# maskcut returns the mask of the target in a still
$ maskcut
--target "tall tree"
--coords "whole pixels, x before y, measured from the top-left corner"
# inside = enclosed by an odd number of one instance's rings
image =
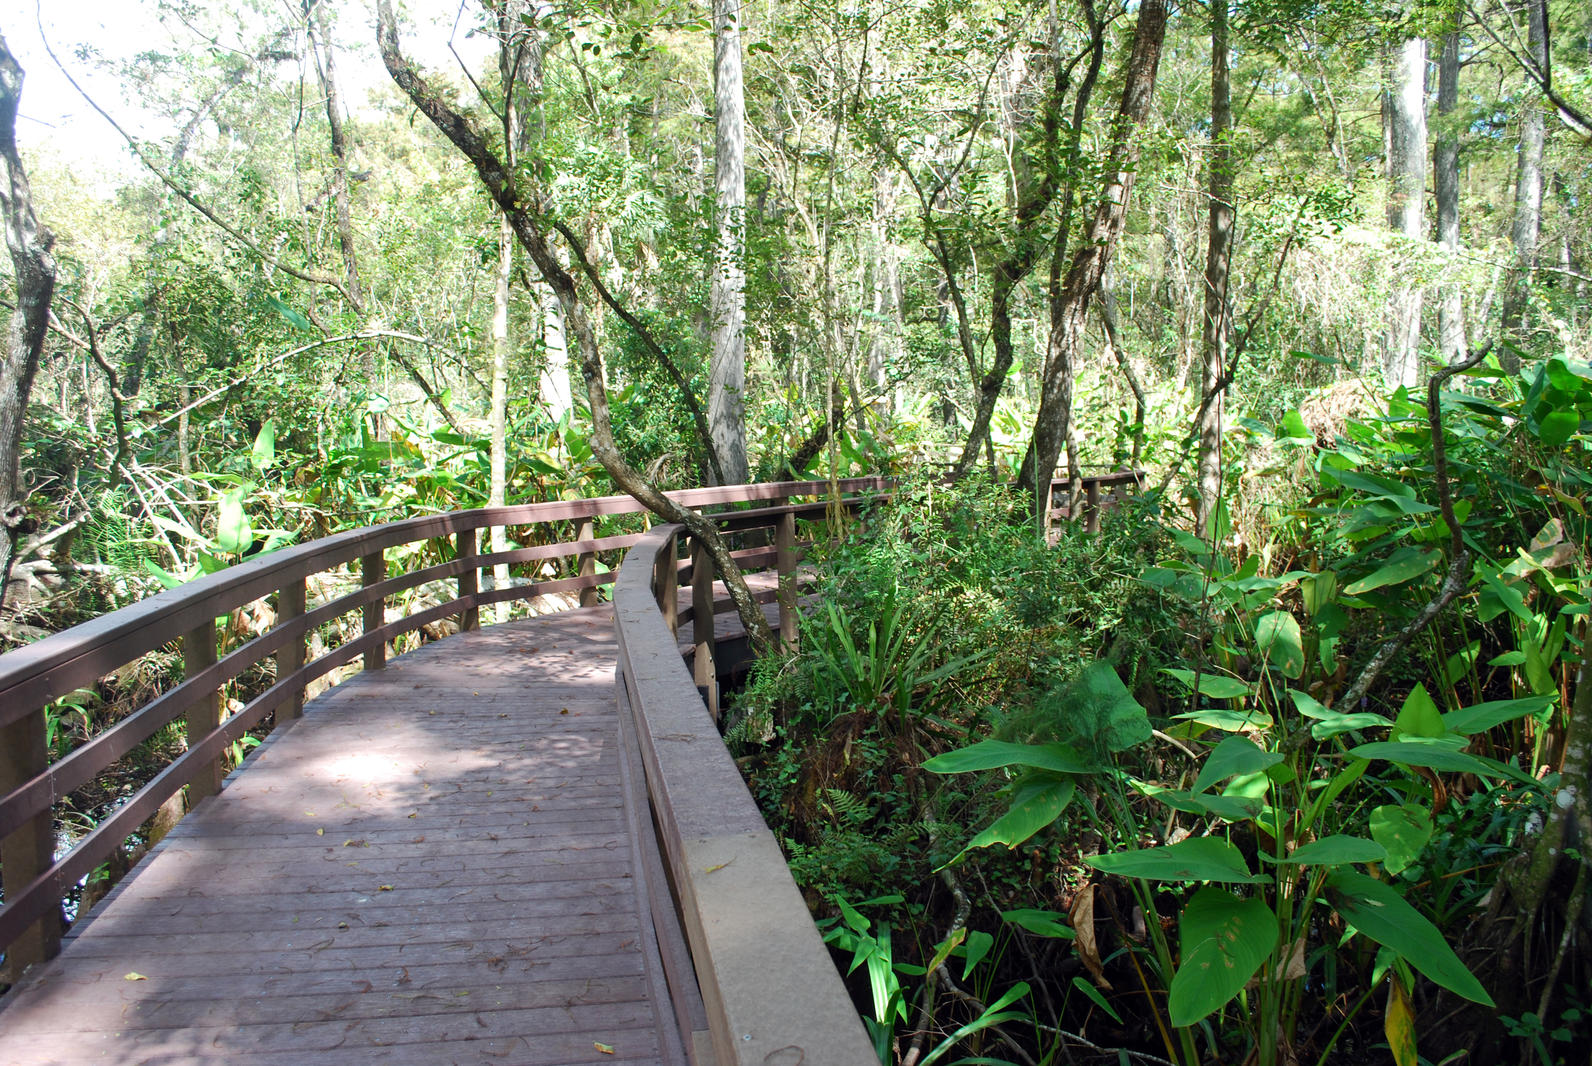
[[[1234,163],[1232,147],[1232,112],[1229,63],[1229,0],[1210,0],[1211,53],[1211,135],[1208,168],[1208,236],[1205,268],[1200,382],[1202,397],[1198,426],[1197,495],[1195,505],[1195,528],[1203,537],[1221,491],[1221,442],[1225,410],[1224,377],[1231,326],[1229,311],[1229,281],[1234,232]]]
[[[1437,240],[1447,256],[1454,256],[1460,248],[1459,187],[1459,139],[1458,116],[1460,57],[1460,29],[1464,8],[1457,5],[1452,22],[1443,37],[1438,63],[1437,129],[1433,153],[1437,223]],[[1450,281],[1441,286],[1438,320],[1440,352],[1445,364],[1453,364],[1463,358],[1468,350],[1460,285]]]
[[[9,318],[0,373],[0,521],[5,528],[0,543],[0,606],[4,602],[19,538],[30,530],[31,522],[21,467],[22,436],[30,396],[49,324],[51,300],[56,286],[56,264],[52,254],[54,235],[37,221],[27,175],[18,151],[15,130],[24,73],[0,35],[0,160],[5,166],[5,181],[0,186],[0,201],[7,246],[14,270],[14,308]]]
[[[739,0],[713,0],[715,131],[715,220],[710,289],[712,344],[707,415],[726,483],[742,483],[749,479],[745,429],[745,272],[744,255],[745,205],[745,109],[743,87]]]
[[[1140,7],[1131,50],[1124,73],[1124,87],[1104,167],[1104,184],[1085,238],[1073,257],[1059,288],[1053,288],[1050,303],[1050,331],[1040,397],[1031,443],[1019,472],[1019,484],[1033,495],[1037,509],[1048,508],[1050,481],[1062,449],[1072,431],[1072,403],[1076,361],[1083,341],[1090,298],[1096,291],[1126,224],[1126,215],[1141,149],[1138,131],[1148,114],[1153,97],[1166,26],[1166,0],[1144,0]]]
[[[1511,235],[1515,261],[1512,282],[1503,303],[1502,323],[1505,333],[1518,341],[1523,341],[1531,277],[1535,269],[1540,235],[1544,188],[1543,161],[1546,137],[1545,115],[1532,94],[1528,97],[1521,116],[1517,158],[1513,221]],[[1526,6],[1527,22],[1527,59],[1538,70],[1548,69],[1546,6],[1530,2]],[[1513,362],[1512,356],[1506,356],[1506,363]]]
[[[1425,240],[1424,198],[1426,174],[1425,70],[1426,50],[1424,38],[1409,38],[1391,55],[1390,76],[1383,95],[1383,109],[1387,182],[1387,218],[1390,229],[1409,244]],[[1391,284],[1382,355],[1382,372],[1388,387],[1415,386],[1418,381],[1418,354],[1423,293],[1419,284],[1401,276]]]

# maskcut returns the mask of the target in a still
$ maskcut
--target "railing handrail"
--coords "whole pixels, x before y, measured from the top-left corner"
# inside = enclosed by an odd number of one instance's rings
[[[120,665],[178,639],[206,618],[216,618],[280,589],[285,582],[305,578],[389,548],[494,526],[531,525],[645,512],[646,508],[628,496],[619,495],[437,513],[346,531],[302,544],[285,547],[161,592],[110,613],[0,655],[0,727],[8,725],[45,702],[83,686],[109,672],[97,658],[71,670],[71,663],[136,634],[137,640],[116,649]],[[814,493],[829,482],[783,482],[680,490],[666,494],[689,508],[766,500]],[[880,478],[858,478],[838,482],[841,492],[878,487]]]

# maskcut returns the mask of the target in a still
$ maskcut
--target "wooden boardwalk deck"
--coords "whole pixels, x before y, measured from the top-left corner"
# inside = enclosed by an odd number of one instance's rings
[[[357,676],[308,704],[303,719],[273,735],[215,797],[192,812],[72,934],[60,957],[34,970],[0,1002],[0,1059],[9,1066],[98,1062],[161,1064],[547,1064],[684,1061],[640,872],[646,859],[632,822],[647,804],[620,737],[613,684],[615,648],[609,608],[600,606],[455,635]]]

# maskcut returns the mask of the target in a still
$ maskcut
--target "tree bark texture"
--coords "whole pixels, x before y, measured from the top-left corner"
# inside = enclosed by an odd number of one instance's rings
[[[1425,71],[1426,51],[1424,39],[1410,38],[1399,47],[1394,58],[1392,78],[1384,94],[1384,118],[1386,129],[1389,228],[1406,242],[1419,242],[1425,239],[1424,195],[1426,175]],[[1420,286],[1396,276],[1391,286],[1382,356],[1383,379],[1389,388],[1418,384],[1418,352],[1423,294]]]
[[[710,289],[712,344],[707,415],[726,484],[745,483],[749,476],[745,434],[744,241],[745,211],[745,128],[739,0],[714,0],[715,184],[715,238]]]
[[[1531,277],[1536,265],[1541,223],[1544,186],[1543,161],[1545,142],[1545,116],[1534,100],[1526,105],[1522,114],[1517,159],[1514,217],[1511,232],[1515,261],[1512,281],[1503,305],[1502,323],[1505,334],[1518,343],[1524,340]],[[1541,4],[1526,4],[1528,19],[1527,47],[1530,61],[1542,70],[1547,62],[1545,10]],[[1511,369],[1518,366],[1518,360],[1505,349],[1504,359]]]
[[[712,520],[669,499],[624,459],[615,442],[600,347],[572,277],[561,265],[548,242],[540,216],[530,209],[515,180],[515,173],[504,166],[478,128],[420,76],[401,52],[391,0],[377,0],[378,44],[387,70],[400,89],[474,167],[479,181],[513,226],[517,239],[557,296],[569,333],[573,336],[591,411],[591,450],[619,488],[666,521],[683,524],[709,551],[753,645],[760,651],[773,649],[772,631]]]
[[[1437,110],[1439,122],[1434,145],[1435,197],[1437,220],[1437,239],[1445,254],[1451,256],[1457,254],[1460,240],[1459,201],[1459,130],[1457,125],[1460,61],[1459,55],[1460,41],[1459,23],[1463,13],[1456,13],[1454,25],[1443,38],[1438,64]],[[1460,285],[1449,282],[1442,286],[1438,314],[1440,355],[1446,365],[1463,359],[1468,350]]]
[[[1223,378],[1231,329],[1229,287],[1235,216],[1229,52],[1228,0],[1212,0],[1210,7],[1211,37],[1212,128],[1208,169],[1208,242],[1204,276],[1201,364],[1201,414],[1196,429],[1198,445],[1195,527],[1197,534],[1205,537],[1222,489],[1221,447],[1225,409]]]
[[[3,361],[0,365],[0,521],[5,529],[0,541],[0,607],[3,603],[19,538],[32,530],[20,465],[23,430],[29,397],[41,357],[56,280],[56,264],[52,254],[53,234],[39,223],[33,207],[27,175],[18,151],[15,129],[24,75],[20,66],[0,36],[0,160],[6,169],[0,195],[6,242],[14,273],[14,309],[9,317]]]
[[[1165,0],[1143,0],[1126,70],[1123,93],[1113,128],[1105,166],[1105,185],[1081,246],[1075,252],[1059,289],[1051,294],[1051,326],[1039,406],[1030,447],[1019,472],[1019,485],[1033,494],[1038,510],[1048,509],[1050,479],[1071,431],[1072,397],[1076,359],[1082,343],[1090,297],[1097,288],[1123,230],[1140,148],[1136,132],[1148,113],[1152,101],[1166,26]]]

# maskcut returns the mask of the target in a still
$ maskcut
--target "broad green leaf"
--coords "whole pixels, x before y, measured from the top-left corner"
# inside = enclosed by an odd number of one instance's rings
[[[1287,857],[1287,862],[1302,865],[1336,865],[1377,862],[1386,858],[1386,850],[1380,843],[1362,838],[1343,835],[1331,835],[1295,848]]]
[[[183,583],[184,579],[164,569],[146,557],[143,561],[144,568],[149,572],[167,589],[174,589]]]
[[[1390,737],[1396,740],[1405,736],[1432,738],[1443,736],[1446,732],[1440,713],[1424,686],[1418,683],[1407,696],[1394,723]]]
[[[1302,442],[1311,442],[1315,441],[1315,436],[1304,421],[1302,416],[1297,409],[1290,409],[1276,425],[1275,436],[1281,439]]]
[[[214,541],[218,550],[225,553],[239,554],[252,545],[253,539],[252,529],[243,508],[243,490],[223,494],[220,498],[216,530]]]
[[[1340,713],[1326,707],[1306,693],[1289,689],[1289,695],[1302,715],[1315,720],[1311,730],[1312,736],[1318,740],[1325,740],[1350,731],[1386,727],[1391,724],[1385,717],[1370,712]]]
[[[1020,908],[1001,912],[1002,920],[1041,936],[1071,940],[1075,937],[1075,931],[1065,923],[1067,915],[1048,910],[1029,908]]]
[[[1149,740],[1152,734],[1147,712],[1132,695],[1110,662],[1098,660],[1089,665],[1057,695],[1055,706],[1057,719],[1067,731],[1067,737],[1094,751],[1122,752]]]
[[[1175,719],[1188,721],[1227,732],[1239,732],[1260,729],[1270,729],[1274,723],[1272,716],[1259,709],[1238,711],[1222,708],[1205,708],[1200,710],[1176,715]]]
[[[1478,563],[1478,572],[1484,584],[1486,592],[1490,592],[1499,604],[1524,622],[1534,624],[1537,618],[1526,604],[1522,591],[1513,584],[1504,581],[1495,573],[1490,570],[1481,570]],[[1486,621],[1500,612],[1494,610],[1490,615],[1481,619]]]
[[[964,950],[964,961],[963,978],[969,976],[992,949],[994,942],[993,936],[986,932],[975,930],[968,934]]]
[[[1441,552],[1436,550],[1421,552],[1415,549],[1405,548],[1396,553],[1391,561],[1375,570],[1370,574],[1350,584],[1343,590],[1346,595],[1357,595],[1392,584],[1403,583],[1425,573],[1434,567],[1441,557]]]
[[[1250,684],[1228,676],[1204,672],[1199,675],[1199,694],[1213,698],[1223,699],[1247,696],[1251,690]],[[1179,668],[1164,668],[1160,671],[1180,680],[1186,688],[1193,690],[1195,683],[1195,671]]]
[[[1012,766],[1027,766],[1062,773],[1090,773],[1099,767],[1069,747],[1060,743],[1024,744],[993,740],[984,740],[967,747],[933,757],[922,764],[924,769],[941,774],[972,772]]]
[[[251,448],[251,463],[256,470],[263,473],[272,465],[275,459],[275,444],[276,428],[274,419],[268,419],[261,428]]]
[[[1340,916],[1368,938],[1395,951],[1412,966],[1437,984],[1465,998],[1489,1007],[1495,1006],[1493,1000],[1457,956],[1438,930],[1391,886],[1354,871],[1340,869],[1330,872],[1327,883],[1333,891],[1333,899]]]
[[[1172,1026],[1190,1026],[1231,1001],[1265,962],[1279,939],[1278,919],[1262,899],[1240,899],[1224,889],[1209,886],[1199,890],[1184,906],[1179,920],[1182,961],[1169,987],[1168,1012]]]
[[[1336,573],[1331,570],[1303,578],[1300,583],[1300,587],[1306,613],[1313,617],[1321,613],[1324,607],[1333,602],[1337,594],[1338,584]]]
[[[1196,837],[1166,846],[1112,853],[1088,858],[1089,864],[1103,872],[1150,880],[1205,881],[1236,883],[1253,883],[1258,880],[1249,870],[1241,853],[1230,843],[1217,837]]]
[[[1008,811],[987,828],[972,838],[952,862],[960,861],[969,851],[999,843],[1015,847],[1055,821],[1070,802],[1075,792],[1075,782],[1069,777],[1058,777],[1047,774],[1037,774],[1018,783]]]
[[[1289,612],[1275,611],[1262,616],[1256,624],[1255,633],[1256,644],[1270,662],[1287,678],[1298,678],[1304,670],[1305,659],[1300,628],[1297,621]]]
[[[1374,807],[1369,818],[1370,831],[1374,840],[1386,848],[1385,868],[1390,875],[1397,875],[1413,863],[1432,836],[1434,827],[1430,815],[1424,807],[1416,804],[1390,805]]]
[[[1544,444],[1551,448],[1563,447],[1580,428],[1581,420],[1578,412],[1572,409],[1560,409],[1551,412],[1541,419],[1538,430],[1539,437]]]
[[[1498,725],[1527,716],[1541,716],[1553,706],[1553,698],[1546,696],[1535,696],[1521,699],[1486,702],[1452,712],[1443,716],[1443,725],[1447,731],[1470,735],[1484,732]]]
[[[303,315],[275,295],[267,296],[267,301],[284,319],[301,332],[310,333],[316,332],[314,325]]]
[[[1522,776],[1519,771],[1496,762],[1458,751],[1451,747],[1412,741],[1390,742],[1366,743],[1350,750],[1349,754],[1357,758],[1388,761],[1405,766],[1418,766],[1446,772],[1466,772],[1485,777],[1509,776],[1518,779]]]
[[[1283,760],[1283,753],[1266,751],[1247,738],[1240,736],[1232,736],[1223,740],[1207,756],[1192,790],[1199,794],[1217,783],[1236,775],[1257,773]]]
[[[1194,814],[1213,815],[1231,822],[1239,822],[1251,819],[1258,815],[1263,805],[1259,799],[1231,796],[1220,796],[1207,793],[1196,794],[1191,792],[1174,790],[1146,783],[1138,783],[1141,792],[1176,810]]]

